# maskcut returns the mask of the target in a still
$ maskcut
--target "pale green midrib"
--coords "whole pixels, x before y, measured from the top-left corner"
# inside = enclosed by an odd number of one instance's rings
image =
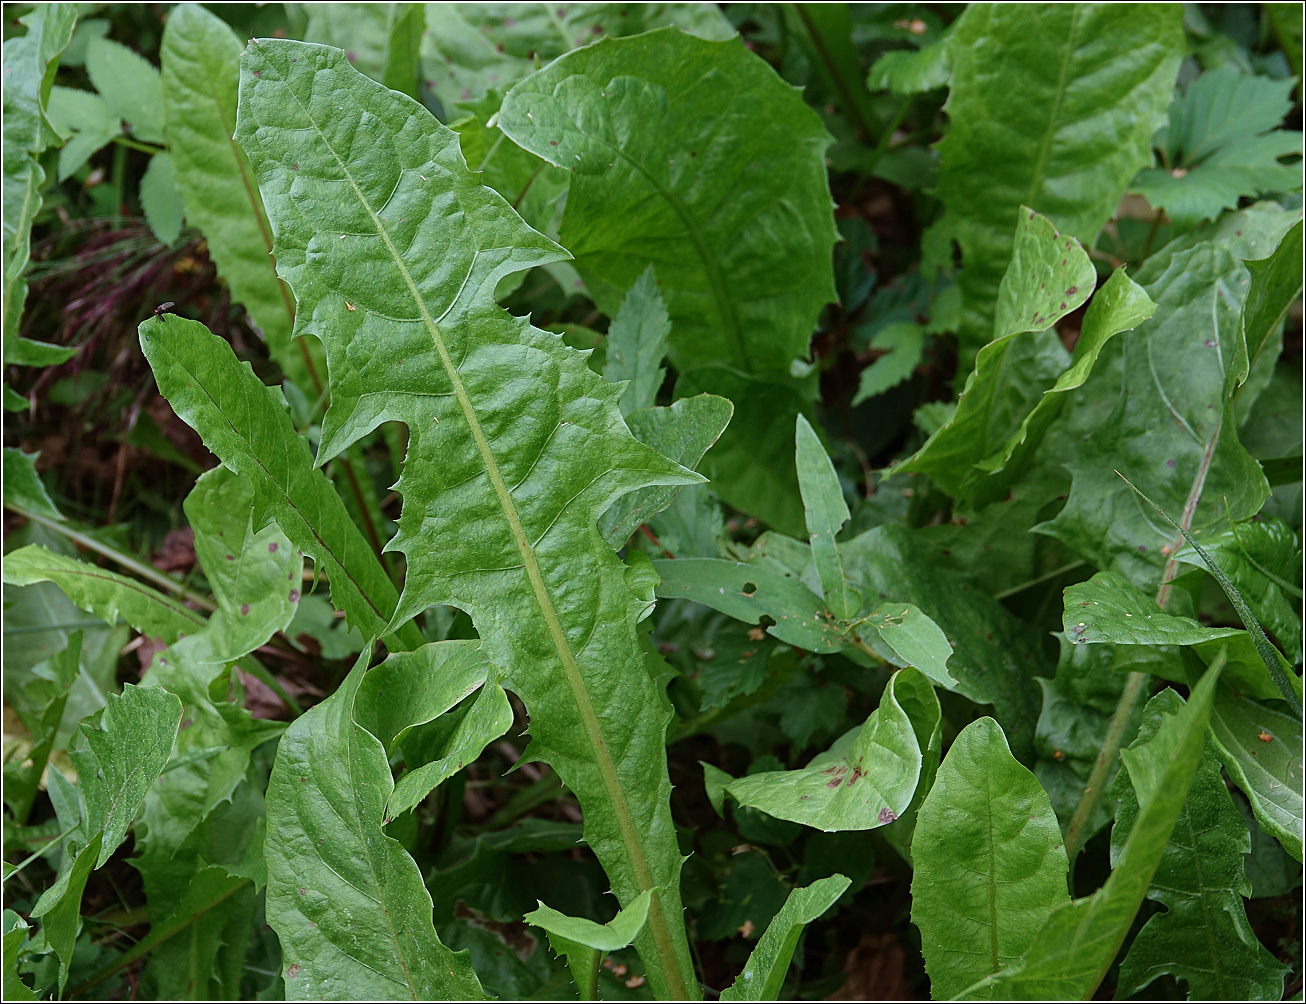
[[[993,828],[993,805],[995,793],[992,788],[992,773],[991,761],[986,773],[988,797],[985,803],[987,829],[988,861],[987,877],[988,881],[989,933],[991,967],[990,971],[996,974],[1001,967],[998,938],[998,925],[996,863],[997,851]]]
[[[361,205],[368,214],[420,312],[423,323],[439,355],[481,457],[523,561],[523,565],[554,644],[593,751],[640,891],[657,889],[605,739],[579,669],[539,569],[538,562],[461,378],[438,328],[406,266],[378,216],[358,186],[348,168],[296,94],[297,102],[330,152]],[[675,999],[686,999],[687,993],[659,899],[655,893],[650,902],[649,923],[666,971],[666,978]]]
[[[158,749],[159,745],[162,740],[156,739],[146,752],[146,756],[141,758],[136,765],[124,778],[115,796],[111,800],[105,814],[105,825],[100,828],[103,835],[108,823],[121,804],[121,800],[125,796],[128,783],[144,769],[144,760],[153,752]],[[177,727],[180,723],[184,714],[184,707],[178,713],[174,727],[173,734],[168,737],[168,747],[170,751]],[[105,852],[105,847],[102,843],[97,859],[103,863]],[[92,745],[91,750],[99,761],[99,753]],[[108,731],[102,728],[98,731],[108,736]],[[125,824],[130,825],[132,819],[128,818]]]
[[[1074,51],[1074,42],[1080,17],[1080,6],[1075,4],[1072,8],[1072,22],[1067,37],[1067,44],[1062,62],[1056,93],[1048,118],[1048,127],[1044,134],[1034,166],[1034,170],[1029,189],[1022,204],[1033,207],[1033,199],[1039,189],[1057,120],[1066,93],[1069,71]]]

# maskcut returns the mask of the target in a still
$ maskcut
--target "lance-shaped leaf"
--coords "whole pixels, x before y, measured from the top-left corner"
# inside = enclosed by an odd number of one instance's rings
[[[3,465],[4,501],[6,505],[12,504],[52,519],[61,521],[65,518],[55,505],[35,468],[35,460],[39,454],[28,454],[18,449],[5,447],[3,454]]]
[[[354,723],[350,710],[367,667],[366,652],[334,694],[292,723],[280,742],[267,793],[269,825],[265,844],[268,867],[267,917],[280,939],[286,995],[290,1000],[364,996],[373,999],[484,999],[467,952],[453,953],[441,943],[434,931],[431,900],[415,862],[397,841],[383,833],[384,807],[393,785],[385,751],[375,736]]]
[[[82,895],[91,872],[96,868],[103,844],[103,834],[97,833],[86,846],[79,849],[71,845],[65,851],[71,855],[71,863],[62,870],[54,884],[47,888],[32,908],[31,915],[42,921],[42,937],[59,959],[58,983],[60,995],[67,980],[80,924],[80,907]]]
[[[1075,447],[1064,464],[1074,476],[1070,496],[1056,519],[1039,526],[1100,568],[1122,572],[1142,588],[1154,588],[1170,552],[1183,544],[1176,531],[1119,478],[1117,470],[1168,513],[1189,515],[1189,530],[1197,535],[1229,517],[1243,521],[1259,511],[1269,489],[1260,466],[1240,444],[1229,394],[1246,369],[1241,310],[1249,276],[1241,258],[1263,257],[1296,221],[1296,214],[1275,209],[1252,209],[1231,218],[1219,228],[1176,243],[1151,258],[1137,279],[1158,308],[1152,318],[1113,341],[1108,353],[1075,396],[1076,406],[1062,419],[1061,430]]]
[[[1011,222],[1021,204],[1045,214],[1063,234],[1091,247],[1099,229],[1111,216],[1136,171],[1151,164],[1151,136],[1163,122],[1180,60],[1186,52],[1179,7],[1122,8],[1110,5],[1069,5],[1045,10],[1010,4],[975,4],[953,26],[947,50],[951,66],[948,133],[940,143],[938,196],[948,208],[944,232],[960,244],[963,269],[959,280],[964,302],[963,342],[976,347],[989,337],[999,283],[1011,257]]]
[[[735,982],[721,994],[721,1001],[770,1001],[777,1000],[800,936],[805,926],[821,917],[839,898],[850,885],[850,878],[837,874],[817,880],[807,887],[792,890],[784,905],[771,921]]]
[[[850,517],[834,467],[819,438],[807,420],[799,415],[796,428],[796,464],[800,490],[803,500],[813,559],[816,566],[827,606],[838,617],[848,619],[856,615],[861,607],[861,596],[848,585],[836,542],[836,535]]]
[[[836,237],[823,157],[830,140],[818,117],[765,62],[745,49],[741,41],[709,42],[670,28],[630,39],[607,39],[565,55],[514,86],[505,98],[497,123],[510,139],[552,164],[574,171],[559,234],[600,310],[614,317],[621,297],[650,262],[655,265],[672,323],[670,359],[683,372],[699,365],[723,363],[746,376],[768,373],[787,379],[792,361],[807,358],[809,340],[821,307],[835,299],[830,251]],[[751,511],[779,504],[729,475],[728,454],[743,453],[754,464],[767,427],[735,424],[707,468],[721,495]],[[697,387],[740,401],[708,372]],[[792,482],[781,489],[792,496]]]
[[[1099,572],[1089,580],[1070,587],[1065,591],[1064,628],[1066,636],[1072,644],[1107,643],[1122,645],[1165,645],[1192,646],[1207,664],[1224,650],[1227,660],[1225,678],[1229,684],[1255,698],[1272,699],[1282,697],[1250,634],[1240,628],[1208,627],[1190,618],[1166,614],[1153,600],[1117,572]],[[1300,692],[1301,681],[1281,654],[1274,650],[1274,655],[1289,682]]]
[[[982,718],[968,725],[956,738],[919,812],[913,843],[912,920],[921,931],[922,949],[934,999],[951,999],[982,978],[997,972],[1025,952],[1052,911],[1070,901],[1066,885],[1068,864],[1058,823],[1049,798],[1033,774],[1012,757],[1000,726],[992,718]]]
[[[52,3],[39,6],[20,20],[27,26],[26,34],[7,39],[3,46],[3,218],[3,352],[4,363],[43,366],[65,361],[75,349],[19,338],[18,333],[27,291],[24,275],[29,260],[31,225],[42,204],[40,190],[46,177],[38,158],[56,135],[47,120],[44,107],[51,89],[59,55],[69,42],[76,19],[76,4]]]
[[[120,696],[109,695],[105,708],[80,726],[81,737],[68,756],[78,771],[79,787],[86,805],[84,832],[104,834],[95,867],[101,867],[120,845],[141,803],[169,760],[182,715],[182,702],[174,695],[158,687],[137,687],[127,684]]]
[[[161,393],[227,467],[247,478],[254,488],[256,526],[273,517],[292,544],[325,570],[334,602],[345,611],[347,622],[371,638],[387,629],[398,599],[397,591],[326,476],[315,469],[307,442],[296,434],[280,390],[262,385],[248,364],[239,363],[229,343],[211,333],[201,324],[170,314],[144,321],[140,329],[141,347],[154,372]],[[395,647],[415,648],[421,639],[414,626],[405,626],[394,638]],[[287,595],[298,590],[299,582],[286,582]]]
[[[967,996],[983,995],[994,1000],[1054,1000],[1087,999],[1095,992],[1120,949],[1148,889],[1186,799],[1203,748],[1214,695],[1222,664],[1218,661],[1207,670],[1192,691],[1190,701],[1174,716],[1167,717],[1154,741],[1164,755],[1147,766],[1147,786],[1136,771],[1132,778],[1144,790],[1140,797],[1141,811],[1105,885],[1093,895],[1066,904],[1051,914],[1035,935],[1022,958],[967,990]]]
[[[973,469],[1015,434],[1037,400],[1065,368],[1065,352],[1051,327],[1056,321],[1088,300],[1097,278],[1085,250],[1074,239],[1062,236],[1047,219],[1022,205],[1018,212],[1011,261],[999,286],[992,340],[980,350],[952,417],[901,469],[926,473],[950,495],[970,500],[981,474]],[[1037,335],[1017,337],[1034,331]]]
[[[533,755],[550,763],[580,800],[587,837],[624,905],[647,889],[659,888],[638,946],[656,992],[681,997],[696,993],[677,893],[680,861],[669,811],[664,739],[667,716],[642,661],[625,567],[597,531],[597,518],[620,495],[645,486],[697,483],[702,479],[637,442],[620,420],[617,389],[589,369],[580,353],[496,306],[493,289],[504,275],[565,257],[565,252],[527,226],[465,167],[456,136],[413,101],[365,78],[335,49],[271,39],[252,45],[243,57],[238,136],[256,170],[273,229],[278,267],[299,298],[298,325],[323,337],[330,366],[332,399],[317,460],[321,464],[385,420],[404,421],[411,437],[399,489],[405,497],[397,535],[390,546],[408,555],[407,581],[393,624],[437,603],[456,606],[472,616],[486,653],[531,713]]]
[[[1252,890],[1244,872],[1244,856],[1252,849],[1246,822],[1232,800],[1210,746],[1203,750],[1188,796],[1146,896],[1165,905],[1165,912],[1151,916],[1138,934],[1121,964],[1119,996],[1135,996],[1156,978],[1168,973],[1187,982],[1190,998],[1218,1000],[1278,1000],[1282,995],[1284,974],[1288,971],[1259,943],[1246,916],[1243,900]],[[1112,794],[1119,800],[1111,847],[1117,855],[1123,848],[1139,812],[1139,797],[1129,782],[1139,756],[1149,756],[1146,747],[1161,725],[1163,714],[1176,714],[1183,701],[1169,688],[1148,702],[1137,740],[1125,752],[1126,770],[1118,773]]]
[[[899,697],[900,689],[924,706],[919,697],[933,691],[924,676],[914,669],[905,669],[895,673],[884,692],[880,704],[863,725],[847,733],[830,748],[800,770],[761,772],[731,781],[723,788],[742,805],[756,808],[778,818],[791,820],[826,831],[863,830],[891,824],[909,807],[921,772],[922,750],[917,732]]]
[[[244,45],[227,24],[199,4],[182,4],[170,13],[164,30],[161,53],[165,116],[176,181],[186,206],[187,219],[205,235],[211,259],[230,288],[233,299],[244,306],[267,340],[271,353],[307,392],[313,383],[303,371],[303,358],[291,354],[291,328],[294,317],[294,300],[288,288],[276,277],[271,235],[252,171],[244,154],[234,142],[240,55]]]

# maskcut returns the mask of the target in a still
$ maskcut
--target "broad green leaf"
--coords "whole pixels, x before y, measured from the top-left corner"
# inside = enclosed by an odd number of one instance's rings
[[[1054,910],[1070,902],[1066,884],[1068,865],[1058,822],[1046,793],[1032,773],[1012,757],[1001,728],[992,718],[981,718],[967,726],[955,739],[920,809],[913,843],[912,920],[921,931],[922,949],[934,999],[952,999],[983,977],[996,973],[1029,949],[1040,927]]]
[[[140,55],[126,46],[106,38],[95,38],[88,44],[86,54],[86,71],[100,96],[126,124],[138,139],[151,143],[164,143],[164,93],[159,71]]]
[[[1099,572],[1089,580],[1070,587],[1065,591],[1064,628],[1066,636],[1072,644],[1109,643],[1120,645],[1160,645],[1191,646],[1208,664],[1221,650],[1225,650],[1228,662],[1225,672],[1226,682],[1253,697],[1271,699],[1282,697],[1248,632],[1235,628],[1207,627],[1192,619],[1164,613],[1151,598],[1117,572]],[[1283,656],[1275,651],[1278,661],[1300,692],[1301,683]]]
[[[1136,277],[1158,309],[1149,320],[1112,341],[1056,428],[1066,449],[1064,464],[1074,477],[1070,495],[1060,514],[1037,530],[1051,534],[1099,568],[1121,572],[1142,588],[1153,589],[1170,554],[1184,543],[1178,534],[1120,479],[1122,474],[1166,511],[1177,516],[1191,512],[1190,531],[1199,535],[1232,517],[1244,521],[1259,510],[1269,490],[1263,472],[1240,443],[1228,394],[1245,368],[1241,311],[1249,276],[1240,258],[1263,257],[1297,220],[1296,213],[1253,208],[1214,228],[1182,239],[1153,256]]]
[[[47,112],[51,124],[66,140],[59,154],[58,180],[62,182],[75,173],[90,157],[122,132],[122,123],[110,107],[97,95],[91,92],[56,86],[51,90]]]
[[[722,40],[734,35],[734,28],[714,3],[593,3],[560,5],[554,8],[542,3],[461,4],[427,3],[427,32],[422,41],[422,70],[428,87],[437,95],[447,114],[456,104],[482,98],[494,90],[503,91],[544,63],[603,36],[616,37],[634,35],[672,25],[704,39]]]
[[[69,42],[76,19],[76,5],[69,3],[42,4],[19,20],[27,26],[27,34],[6,39],[3,46],[3,242],[3,362],[44,366],[66,361],[75,349],[20,338],[18,334],[27,292],[24,275],[29,259],[32,221],[40,210],[45,173],[37,158],[53,140],[53,128],[47,125],[45,107],[60,54]]]
[[[182,635],[198,631],[205,623],[202,617],[180,603],[137,581],[36,545],[29,545],[6,555],[3,564],[4,583],[14,585],[24,585],[45,581],[53,582],[78,606],[113,624],[119,616],[145,635],[161,638],[170,645]]]
[[[1062,237],[1047,219],[1024,206],[1019,209],[1010,264],[1001,282],[996,303],[993,339],[980,350],[951,420],[899,469],[925,473],[950,495],[971,501],[982,475],[974,467],[1001,449],[1008,439],[1019,436],[1032,408],[1066,367],[1066,353],[1051,328],[1056,321],[1085,302],[1092,292],[1097,277],[1085,251],[1075,240]],[[1035,337],[1017,338],[1035,331]]]
[[[836,239],[823,157],[830,140],[818,117],[772,69],[737,39],[712,43],[670,28],[631,39],[606,39],[566,55],[516,84],[506,96],[497,121],[509,138],[550,163],[573,171],[559,236],[599,308],[614,317],[621,297],[650,262],[655,265],[672,324],[670,360],[682,373],[701,365],[725,364],[747,376],[770,374],[788,381],[792,362],[807,359],[810,336],[822,306],[835,299],[830,250]],[[749,511],[776,504],[731,476],[725,454],[742,454],[755,464],[764,428],[735,423],[707,468],[721,496]],[[698,388],[740,401],[711,371],[697,376]],[[792,476],[787,462],[780,467],[782,483]]]
[[[777,1000],[800,936],[806,924],[819,919],[839,898],[850,885],[850,879],[839,873],[819,880],[806,887],[792,891],[780,911],[771,921],[735,982],[720,994],[723,1001],[766,1001]]]
[[[4,501],[6,505],[13,504],[32,512],[60,521],[65,519],[52,500],[35,467],[35,462],[39,454],[35,453],[29,454],[17,449],[5,447],[3,455],[3,465]]]
[[[205,235],[211,257],[236,301],[242,303],[264,336],[274,357],[306,391],[314,385],[300,349],[292,349],[290,333],[296,311],[292,294],[277,277],[265,212],[247,158],[234,141],[240,55],[244,44],[226,24],[198,4],[181,4],[170,13],[164,32],[161,55],[165,115],[177,186],[183,195],[188,221]]]
[[[364,73],[388,87],[416,98],[417,90],[419,50],[424,29],[423,3],[307,3],[299,5],[307,16],[307,26],[303,37],[305,41],[330,45],[344,50],[350,63]]]
[[[1244,696],[1225,683],[1218,690],[1211,718],[1210,732],[1218,754],[1230,776],[1247,797],[1261,826],[1280,841],[1285,849],[1300,863],[1303,856],[1304,817],[1302,779],[1304,775],[1302,754],[1303,732],[1301,721],[1279,709],[1273,708]]]
[[[817,756],[804,769],[762,772],[731,781],[724,789],[742,805],[755,808],[777,818],[795,821],[827,832],[871,829],[892,823],[909,807],[919,779],[923,754],[914,728],[897,695],[899,688],[914,696],[929,689],[929,684],[920,672],[908,668],[895,673],[884,692],[878,709],[859,727],[842,736],[828,751]]]
[[[276,262],[301,304],[297,320],[325,339],[332,391],[317,460],[322,464],[385,420],[406,423],[411,438],[399,488],[405,499],[392,546],[408,556],[407,579],[393,625],[433,605],[450,605],[470,613],[485,653],[532,715],[532,755],[551,764],[580,801],[587,837],[623,906],[647,889],[659,888],[638,946],[655,992],[681,997],[696,993],[677,893],[680,861],[669,813],[664,741],[667,718],[639,648],[625,567],[596,529],[597,518],[616,498],[639,487],[696,483],[702,479],[638,443],[620,421],[617,389],[589,370],[579,352],[498,308],[492,294],[500,277],[566,256],[555,244],[531,230],[465,167],[457,137],[411,100],[365,78],[337,51],[299,42],[261,40],[243,56],[237,135],[255,168],[275,238]]]
[[[21,1001],[35,1001],[39,998],[21,978],[17,971],[20,952],[27,938],[30,927],[14,910],[5,909],[3,916],[3,995],[6,1000]]]
[[[1025,1000],[1087,999],[1095,992],[1122,945],[1151,882],[1185,802],[1204,744],[1213,698],[1222,664],[1216,661],[1193,688],[1190,699],[1175,716],[1167,716],[1154,741],[1168,756],[1152,770],[1153,787],[1141,801],[1140,812],[1106,883],[1094,895],[1073,901],[1054,911],[1033,938],[1030,948],[1018,961],[967,990],[967,995],[983,994],[990,999]]]
[[[140,181],[140,198],[147,221],[159,241],[167,246],[173,244],[179,236],[184,215],[182,198],[176,183],[171,155],[167,153],[159,153],[152,157],[148,168]]]
[[[1301,190],[1300,165],[1280,163],[1280,157],[1302,154],[1302,133],[1278,130],[1291,107],[1292,81],[1245,75],[1232,65],[1225,65],[1200,74],[1188,87],[1183,96],[1170,104],[1168,125],[1159,132],[1155,142],[1164,155],[1161,167],[1142,170],[1130,188],[1146,197],[1153,206],[1165,210],[1176,229],[1186,229],[1203,220],[1215,218],[1224,209],[1236,208],[1241,197],[1253,197],[1263,193]]]
[[[120,696],[110,695],[103,711],[80,725],[81,739],[68,755],[78,773],[79,789],[85,801],[86,815],[83,824],[86,832],[104,835],[94,867],[102,866],[122,842],[142,801],[168,762],[182,717],[182,703],[176,696],[158,687],[137,687],[127,684]]]
[[[1259,943],[1246,916],[1242,898],[1251,895],[1251,885],[1245,878],[1243,858],[1252,848],[1246,823],[1231,799],[1213,752],[1207,746],[1201,755],[1188,796],[1146,895],[1167,908],[1147,920],[1122,962],[1118,996],[1135,996],[1158,977],[1168,973],[1186,982],[1190,998],[1218,1000],[1278,1000],[1282,995],[1284,974],[1288,971]],[[1139,797],[1125,777],[1132,776],[1140,758],[1154,757],[1148,746],[1166,714],[1176,714],[1183,701],[1169,688],[1149,701],[1137,741],[1122,753],[1127,770],[1118,775],[1112,793],[1119,801],[1111,847],[1117,855],[1126,842],[1139,810]]]
[[[732,418],[733,406],[724,398],[707,393],[675,401],[671,406],[646,408],[627,414],[624,419],[632,434],[642,443],[690,470],[696,469],[705,454],[718,440]],[[682,490],[679,486],[658,486],[638,490],[619,498],[600,520],[601,533],[615,547],[620,548],[637,528],[670,506]]]
[[[952,27],[947,50],[951,65],[948,132],[939,144],[938,196],[947,208],[945,233],[960,244],[963,268],[959,281],[964,299],[963,357],[989,337],[998,287],[1011,256],[1011,223],[1023,204],[1047,216],[1060,232],[1088,247],[1112,214],[1136,170],[1150,165],[1150,139],[1163,122],[1180,59],[1186,54],[1180,7],[1074,4],[1045,9],[1015,4],[973,4]]]
[[[77,936],[81,924],[80,909],[82,895],[91,871],[98,867],[96,862],[102,855],[104,833],[97,833],[80,851],[70,846],[64,851],[72,857],[71,864],[61,871],[55,882],[44,891],[31,910],[31,917],[41,920],[41,937],[59,959],[58,984],[60,997],[67,981]]]
[[[848,585],[835,537],[850,517],[834,467],[819,438],[805,418],[799,415],[796,427],[796,464],[800,490],[803,500],[813,559],[817,569],[826,605],[838,617],[845,619],[854,617],[861,608],[861,596]]]
[[[272,516],[291,543],[325,570],[334,602],[345,611],[347,622],[369,637],[386,630],[398,599],[396,589],[325,475],[317,471],[307,442],[296,434],[280,391],[261,384],[248,364],[239,364],[229,343],[212,334],[201,324],[170,314],[144,321],[140,329],[141,346],[163,394],[229,469],[247,478],[254,488],[255,526]],[[396,646],[417,647],[416,627],[406,626],[392,637]],[[298,589],[298,583],[287,582],[287,598]]]
[[[665,369],[660,365],[666,353],[671,327],[652,264],[634,281],[611,323],[607,338],[604,377],[614,383],[629,381],[621,398],[620,407],[624,416],[656,404],[656,396],[665,378]]]
[[[969,578],[929,559],[917,533],[904,526],[882,526],[845,542],[840,548],[849,579],[869,602],[893,600],[914,605],[940,628],[953,650],[946,669],[955,682],[950,688],[979,704],[991,704],[1018,758],[1028,754],[1040,698],[1032,678],[1052,672],[1034,630],[1020,622]]]
[[[484,995],[466,953],[452,953],[439,940],[433,927],[431,899],[415,862],[383,829],[385,801],[394,787],[383,746],[369,731],[355,725],[350,711],[368,663],[366,652],[333,695],[292,723],[280,742],[267,793],[269,827],[265,844],[268,866],[267,917],[281,941],[286,997],[293,1000],[361,996],[373,999],[482,999]]]

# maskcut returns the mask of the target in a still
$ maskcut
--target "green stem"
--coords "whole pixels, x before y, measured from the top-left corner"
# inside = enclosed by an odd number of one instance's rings
[[[806,4],[796,3],[794,8],[831,80],[840,96],[846,114],[853,119],[863,141],[869,141],[872,131],[858,93],[862,89],[860,81],[849,82],[841,71],[818,27],[813,21]],[[894,126],[887,131],[892,134]]]
[[[47,854],[65,838],[80,826],[80,821],[66,831],[54,837],[23,861],[3,878],[2,884],[21,872],[31,863]]]
[[[132,139],[122,135],[114,136],[112,141],[121,147],[153,155],[167,152],[165,148],[142,142]]]
[[[111,190],[113,195],[113,205],[111,215],[111,228],[116,229],[120,228],[122,224],[122,207],[124,188],[127,148],[123,146],[115,146],[110,179]]]
[[[993,594],[994,599],[1000,601],[1039,585],[1052,580],[1086,565],[1087,561],[1079,560],[1052,570],[1036,578]]]

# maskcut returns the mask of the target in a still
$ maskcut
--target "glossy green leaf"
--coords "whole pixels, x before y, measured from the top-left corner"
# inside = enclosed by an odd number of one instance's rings
[[[1121,572],[1142,588],[1154,589],[1169,554],[1183,543],[1177,532],[1131,490],[1116,471],[1175,517],[1191,511],[1190,531],[1198,535],[1229,518],[1243,521],[1258,511],[1269,491],[1261,468],[1240,444],[1228,394],[1245,367],[1241,312],[1249,275],[1240,258],[1263,257],[1296,221],[1296,214],[1275,209],[1248,210],[1213,229],[1182,239],[1152,257],[1136,279],[1158,307],[1152,318],[1113,341],[1061,423],[1067,448],[1064,463],[1074,477],[1070,497],[1057,517],[1039,526],[1098,567]]]
[[[826,605],[837,616],[845,619],[854,617],[861,609],[861,596],[847,584],[842,560],[836,544],[836,536],[850,517],[834,467],[819,438],[805,418],[799,415],[796,428],[796,464],[813,557],[818,573]]]
[[[1068,865],[1058,822],[1046,793],[1032,773],[1012,757],[1001,728],[992,718],[981,718],[966,727],[953,743],[919,812],[913,845],[912,919],[921,932],[923,954],[934,1000],[954,998],[983,977],[997,972],[1023,954],[1053,910],[1070,902],[1066,884]]]
[[[164,143],[164,111],[163,88],[159,72],[144,58],[126,46],[106,38],[96,38],[89,43],[86,53],[86,70],[99,95],[127,125],[138,139],[151,143]]]
[[[290,999],[349,996],[376,999],[482,999],[484,995],[466,953],[452,953],[439,941],[433,926],[431,901],[416,864],[399,843],[383,832],[385,801],[394,787],[383,746],[369,731],[355,725],[350,711],[366,669],[366,653],[334,694],[291,724],[280,743],[267,794],[269,826],[266,841],[268,869],[267,916],[281,942],[286,995]]]
[[[606,39],[566,55],[515,85],[505,98],[498,123],[510,139],[553,164],[574,170],[559,235],[599,308],[613,317],[620,298],[650,262],[655,265],[672,324],[670,359],[682,373],[697,365],[724,363],[746,375],[771,374],[787,378],[792,361],[804,358],[820,308],[834,299],[830,251],[836,237],[823,160],[829,138],[815,113],[762,61],[737,41],[710,42],[667,28],[635,39]],[[722,496],[749,511],[771,503],[744,483],[736,484],[721,459],[712,459],[707,469]],[[736,424],[718,447],[722,454],[743,453],[755,464],[761,428]],[[697,379],[698,388],[740,401],[708,372]]]
[[[963,268],[960,279],[964,303],[963,344],[976,348],[989,337],[999,283],[1011,257],[1012,220],[1022,204],[1047,216],[1061,233],[1091,247],[1100,227],[1110,218],[1136,170],[1150,165],[1150,139],[1163,120],[1180,60],[1187,50],[1181,27],[1181,9],[1171,6],[1066,5],[1045,9],[1009,4],[974,4],[952,26],[948,51],[951,64],[948,131],[938,147],[940,157],[938,195],[947,208],[945,233],[960,244]]]
[[[1099,572],[1088,581],[1069,587],[1065,592],[1064,625],[1066,636],[1072,644],[1111,643],[1122,645],[1169,645],[1194,647],[1205,662],[1210,662],[1220,650],[1227,650],[1226,681],[1251,697],[1271,699],[1281,696],[1248,632],[1239,629],[1206,627],[1195,620],[1164,613],[1151,598],[1117,572]],[[1286,660],[1275,652],[1285,674],[1291,672]],[[1297,680],[1296,686],[1300,690],[1300,679],[1291,674],[1289,678]]]
[[[53,519],[62,521],[65,517],[59,512],[34,466],[39,453],[29,454],[17,449],[5,447],[3,454],[3,464],[4,502]]]
[[[1237,208],[1240,198],[1302,188],[1299,164],[1281,164],[1280,157],[1302,154],[1302,134],[1277,129],[1291,108],[1292,81],[1246,75],[1230,64],[1202,72],[1170,106],[1168,125],[1159,132],[1155,141],[1164,154],[1163,166],[1141,171],[1131,188],[1165,211],[1177,229],[1186,229],[1203,220],[1215,218],[1224,209]]]
[[[18,333],[27,291],[24,275],[29,260],[31,225],[42,204],[41,188],[46,177],[37,157],[52,141],[53,130],[47,126],[45,108],[59,56],[70,40],[76,18],[76,4],[53,3],[40,5],[21,19],[28,32],[6,39],[3,46],[3,140],[6,153],[3,160],[3,354],[5,364],[49,365],[67,360],[75,349],[19,338]]]
[[[867,830],[892,823],[908,808],[920,776],[922,752],[915,729],[897,696],[900,689],[914,696],[929,690],[929,682],[917,670],[905,669],[894,674],[878,706],[864,724],[844,735],[827,751],[800,770],[761,772],[731,781],[724,789],[742,805],[758,809],[777,818],[795,821],[828,832],[843,830]]]
[[[1230,797],[1215,756],[1209,746],[1204,749],[1184,805],[1146,895],[1166,907],[1165,912],[1151,916],[1135,938],[1121,964],[1119,996],[1133,996],[1165,973],[1187,982],[1190,998],[1220,1000],[1279,1000],[1286,970],[1257,940],[1245,913],[1243,898],[1251,894],[1242,859],[1252,849],[1246,823]],[[1123,848],[1139,811],[1138,795],[1125,777],[1132,776],[1139,756],[1147,757],[1146,744],[1153,738],[1165,714],[1176,714],[1183,701],[1169,688],[1149,701],[1137,741],[1123,752],[1127,770],[1118,775],[1112,794],[1120,801],[1112,836],[1112,850],[1118,854]]]
[[[122,842],[142,802],[169,760],[182,717],[182,703],[176,696],[158,687],[137,687],[127,684],[120,696],[109,695],[105,708],[95,717],[80,724],[81,738],[68,754],[78,773],[79,789],[85,800],[86,816],[83,824],[86,832],[104,835],[94,867],[102,866]]]
[[[71,853],[71,863],[60,873],[55,882],[44,891],[31,910],[31,916],[41,920],[41,937],[59,959],[58,984],[60,997],[67,981],[78,932],[81,924],[80,907],[85,884],[103,851],[103,833],[98,833],[80,850],[70,847],[66,853]]]
[[[806,924],[819,919],[839,898],[850,885],[850,878],[837,874],[817,880],[807,887],[792,890],[780,911],[771,921],[735,982],[720,994],[723,1001],[766,1001],[777,1000],[800,936]]]
[[[261,384],[248,365],[239,363],[229,343],[211,334],[203,325],[171,314],[145,321],[140,328],[141,345],[161,390],[181,418],[193,427],[228,468],[248,478],[254,489],[256,524],[271,516],[294,546],[325,570],[335,603],[345,611],[347,622],[371,637],[385,630],[397,604],[397,591],[332,486],[322,473],[316,470],[307,442],[296,434],[280,391]],[[414,648],[418,642],[414,627],[395,635],[395,645]],[[287,594],[298,589],[299,583],[287,582]]]
[[[437,603],[469,612],[487,653],[531,713],[533,755],[550,763],[580,800],[588,840],[624,905],[647,889],[659,888],[638,946],[656,992],[687,996],[695,992],[677,893],[680,861],[669,814],[664,740],[666,719],[636,640],[633,601],[622,564],[596,530],[597,517],[619,496],[640,487],[696,483],[700,478],[638,443],[620,422],[617,389],[589,370],[580,354],[495,305],[492,292],[503,275],[566,256],[555,244],[526,227],[501,198],[481,186],[463,163],[457,137],[414,102],[358,75],[338,51],[296,42],[263,41],[244,55],[237,135],[255,168],[274,233],[278,267],[300,300],[297,320],[325,339],[333,393],[317,460],[322,464],[384,420],[404,421],[410,432],[398,534],[390,545],[408,556],[405,589],[393,624]]]
[[[626,414],[625,420],[632,434],[642,443],[690,470],[696,469],[704,456],[720,438],[731,419],[734,407],[724,398],[707,393],[675,401],[671,406],[646,408]],[[620,548],[638,527],[669,507],[683,489],[679,486],[655,486],[631,492],[616,501],[600,520],[600,530],[612,546]]]
[[[1094,895],[1069,902],[1052,913],[1035,935],[1025,955],[1002,971],[969,988],[967,994],[1007,1000],[1086,999],[1097,989],[1123,943],[1151,882],[1186,800],[1204,743],[1214,694],[1222,664],[1213,664],[1193,689],[1190,701],[1175,715],[1167,717],[1154,740],[1166,758],[1149,768],[1151,781],[1130,834],[1106,883]],[[1133,780],[1142,785],[1136,771]]]
[[[307,25],[303,37],[305,41],[330,45],[344,50],[350,63],[364,73],[388,87],[416,98],[419,51],[425,23],[422,3],[307,3],[299,5],[307,15]]]
[[[1065,351],[1050,329],[1056,321],[1084,303],[1091,294],[1097,277],[1086,253],[1074,239],[1062,237],[1047,219],[1024,206],[1019,209],[1010,263],[1000,285],[995,309],[994,338],[980,350],[952,417],[900,470],[926,473],[952,496],[970,500],[981,476],[973,467],[1000,450],[1008,439],[1019,435],[1031,410],[1066,367]],[[1016,337],[1031,332],[1042,333],[1033,337]]]

